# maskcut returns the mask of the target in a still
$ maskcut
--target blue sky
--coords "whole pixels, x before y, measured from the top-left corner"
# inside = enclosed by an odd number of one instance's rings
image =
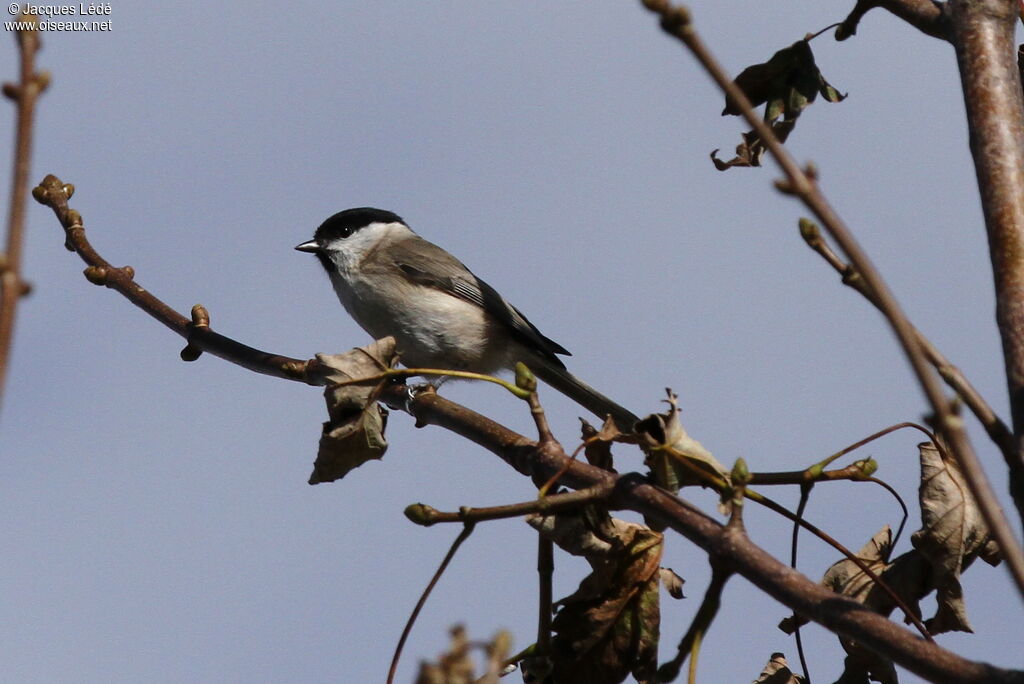
[[[371,205],[393,210],[500,290],[545,333],[572,351],[569,369],[638,413],[660,410],[665,386],[678,392],[687,429],[727,465],[742,455],[755,470],[791,470],[809,464],[889,424],[921,417],[926,404],[882,319],[799,241],[799,205],[771,190],[775,169],[715,171],[708,152],[729,156],[742,130],[704,73],[637,2],[311,3],[287,4],[111,3],[111,32],[46,34],[39,62],[54,78],[39,107],[32,179],[53,173],[78,187],[74,199],[94,246],[112,263],[133,265],[139,282],[182,312],[202,302],[217,330],[258,348],[298,357],[346,350],[369,340],[343,313],[316,261],[292,250],[327,216],[345,207]],[[485,452],[436,428],[416,429],[406,415],[391,416],[388,454],[333,485],[306,485],[325,411],[318,389],[255,375],[206,355],[193,365],[178,360],[181,341],[113,293],[86,283],[49,210],[30,206],[24,273],[36,288],[20,309],[0,439],[0,615],[0,658],[6,676],[17,682],[382,681],[403,622],[457,529],[413,527],[400,512],[416,500],[443,509],[529,500],[532,485]],[[823,73],[849,99],[812,105],[789,140],[795,155],[818,163],[823,188],[876,262],[917,325],[970,377],[1003,415],[1007,413],[988,259],[952,49],[877,11],[842,45],[825,36],[812,43]],[[437,588],[410,639],[397,681],[410,681],[418,661],[444,649],[448,625],[464,621],[474,639],[508,628],[521,648],[535,633],[535,535],[519,520],[480,525]],[[781,6],[734,3],[693,5],[698,28],[733,73],[843,16],[844,6],[791,1]],[[774,627],[787,610],[736,578],[699,662],[707,681],[749,681],[775,650],[797,659],[794,644]],[[1020,668],[1016,635],[1005,623],[1019,604],[1003,569],[977,565],[964,578],[975,635],[944,635],[939,642],[971,657]],[[855,550],[900,512],[880,488],[844,483],[816,488],[807,516]],[[663,659],[685,630],[709,576],[705,555],[680,538],[670,537],[665,562],[687,579],[687,601],[664,603]],[[883,477],[914,501],[918,434],[901,433],[869,446]],[[529,434],[528,411],[493,386],[445,386],[449,396]],[[843,655],[833,636],[811,627],[806,635],[816,678],[836,677]],[[753,509],[747,518],[752,538],[779,556],[788,556],[789,525]],[[550,390],[541,395],[563,444],[574,445],[580,410]],[[571,593],[586,571],[581,561],[557,556],[556,595]],[[831,551],[807,539],[800,568],[816,579],[835,558]],[[972,422],[971,435],[1000,492],[1006,489],[997,453]],[[11,40],[0,60],[4,80],[16,74]],[[636,453],[619,451],[619,470],[641,467]],[[708,493],[686,492],[687,499],[712,507]],[[795,490],[772,495],[793,506]]]

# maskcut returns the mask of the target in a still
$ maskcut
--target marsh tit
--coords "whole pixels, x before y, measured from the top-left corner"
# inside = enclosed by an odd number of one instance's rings
[[[451,369],[490,374],[503,369],[512,369],[521,360],[541,379],[598,416],[610,415],[622,430],[630,431],[639,418],[570,374],[556,355],[569,355],[568,351],[545,336],[519,311],[448,252],[415,234],[396,213],[373,208],[352,208],[333,215],[319,226],[313,239],[296,246],[296,250],[315,254],[327,273],[340,302],[356,322],[375,339],[393,335],[402,362],[408,367]]]

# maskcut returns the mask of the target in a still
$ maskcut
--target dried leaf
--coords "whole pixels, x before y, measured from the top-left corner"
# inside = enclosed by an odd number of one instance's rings
[[[845,557],[829,567],[820,583],[839,594],[863,603],[874,586],[874,582],[852,561]],[[886,567],[893,541],[891,528],[886,524],[855,555],[877,575],[882,573]]]
[[[898,676],[894,666],[891,661],[871,651],[851,643],[843,643],[849,654],[844,660],[844,670],[840,677],[834,684],[869,684],[869,682],[879,682],[883,684],[898,684]]]
[[[439,655],[436,662],[421,662],[415,684],[499,684],[499,677],[506,673],[502,671],[501,663],[507,658],[512,645],[511,635],[506,631],[499,631],[489,643],[471,642],[463,625],[457,625],[450,629],[451,640],[448,649]],[[482,677],[477,678],[476,669],[470,653],[473,648],[482,648],[487,658],[486,670]]]
[[[552,643],[552,680],[564,684],[617,684],[631,674],[642,683],[655,675],[660,621],[659,585],[662,577],[660,566],[664,536],[641,525],[610,518],[604,520],[598,534],[583,524],[583,517],[576,515],[530,516],[528,522],[569,552],[584,556],[594,570],[582,581],[577,591],[558,602],[559,610],[552,623],[555,634]]]
[[[457,625],[450,630],[451,640],[448,650],[439,655],[437,663],[422,662],[415,684],[472,684],[476,680],[474,664],[470,656],[470,643],[466,635],[465,628],[461,625]]]
[[[676,573],[673,569],[662,567],[660,570],[660,580],[664,589],[676,600],[685,598],[683,591],[684,579]]]
[[[512,636],[508,631],[502,630],[497,633],[490,643],[486,644],[487,662],[486,674],[474,684],[499,684],[501,677],[514,670],[501,666],[508,657],[512,647]]]
[[[919,600],[936,588],[938,609],[934,618],[925,621],[925,625],[932,634],[953,630],[969,631],[959,576],[978,556],[992,564],[1000,562],[999,553],[955,464],[942,458],[942,452],[933,443],[920,444],[921,480],[919,495],[922,513],[922,529],[912,535],[913,549],[889,562],[892,540],[888,525],[856,554],[903,602],[916,615],[920,615]],[[888,615],[897,606],[892,597],[848,559],[841,559],[827,571],[821,583],[835,591],[860,602],[879,614]],[[837,683],[849,684],[872,681],[895,684],[898,680],[893,663],[847,639],[840,639],[848,654],[843,675]],[[794,616],[783,621],[779,627],[788,632],[807,621]]]
[[[331,482],[340,479],[353,469],[372,459],[380,459],[388,448],[384,434],[387,420],[387,411],[373,400],[380,380],[371,380],[361,384],[338,385],[338,383],[379,376],[382,371],[392,367],[397,363],[394,339],[389,337],[340,355],[317,355],[323,377],[330,383],[324,393],[330,420],[324,423],[317,456],[309,483]]]
[[[588,462],[595,466],[614,473],[613,460],[611,445],[621,434],[613,421],[609,416],[599,432],[589,422],[581,417],[581,436],[585,444],[584,453]]]
[[[752,684],[802,684],[807,681],[804,677],[795,674],[791,672],[784,654],[777,652],[772,654],[770,659],[763,669],[759,677]]]
[[[764,142],[756,131],[752,130],[742,134],[743,142],[736,147],[736,157],[725,162],[717,157],[717,149],[712,151],[710,156],[717,169],[723,171],[733,167],[757,167],[761,165],[761,159],[766,149]],[[795,125],[795,120],[782,120],[774,122],[770,125],[775,137],[781,142],[785,142]]]
[[[821,584],[837,593],[862,603],[878,613],[889,614],[894,606],[891,597],[870,579],[867,574],[848,558],[843,558],[832,565],[825,571]],[[880,681],[889,682],[890,672],[895,677],[895,671],[889,659],[862,648],[855,642],[840,637],[840,642],[848,655],[845,661],[845,669],[839,682],[867,682],[868,676]],[[875,573],[881,576],[889,566],[888,560],[892,551],[893,533],[889,525],[885,525],[855,555]],[[796,628],[807,623],[805,618],[798,616],[784,618],[778,628],[787,634],[792,634]],[[914,579],[907,582],[906,594],[916,587],[918,580]],[[892,587],[892,578],[886,577],[886,582]],[[904,599],[913,606],[912,601]]]
[[[922,528],[911,536],[912,545],[927,558],[932,567],[938,606],[935,616],[925,622],[930,632],[936,634],[951,631],[972,631],[967,617],[960,577],[962,569],[980,555],[990,562],[993,556],[994,543],[975,501],[955,463],[950,459],[944,459],[941,451],[934,443],[928,442],[918,445],[921,465],[921,483],[919,489],[919,498],[922,514]]]
[[[387,419],[387,410],[378,404],[372,403],[356,412],[341,425],[334,425],[330,422],[325,423],[313,469],[308,482],[312,484],[335,481],[342,478],[352,470],[368,461],[382,458],[388,445],[384,435]]]
[[[756,64],[745,69],[733,80],[755,107],[765,103],[783,103],[786,118],[795,119],[804,108],[814,101],[819,93],[833,103],[846,98],[825,80],[817,66],[809,42],[805,40],[799,40],[790,46],[777,51],[766,63]],[[741,110],[735,101],[727,97],[723,115],[739,115]]]
[[[825,80],[817,66],[808,40],[801,40],[775,53],[768,62],[747,67],[736,77],[735,82],[755,107],[765,103],[764,119],[780,142],[785,141],[802,111],[814,101],[819,93],[829,102],[839,102],[846,97]],[[719,160],[716,149],[710,154],[715,167],[723,171],[730,168],[759,166],[765,148],[764,143],[755,131],[743,133],[743,141],[736,149],[736,157],[728,161]],[[742,112],[735,100],[727,97],[723,115],[738,115]]]
[[[396,342],[393,337],[388,336],[375,341],[363,347],[355,348],[346,353],[333,355],[323,354],[315,355],[319,366],[316,378],[329,385],[375,376],[395,366],[397,362]],[[374,381],[364,385],[352,385],[351,387],[373,388],[380,381]]]
[[[675,493],[680,487],[696,484],[707,485],[707,480],[699,473],[728,482],[729,472],[715,457],[696,440],[689,436],[680,421],[676,395],[668,390],[669,411],[662,414],[652,414],[637,423],[635,429],[648,455],[645,462],[651,469],[658,484]]]

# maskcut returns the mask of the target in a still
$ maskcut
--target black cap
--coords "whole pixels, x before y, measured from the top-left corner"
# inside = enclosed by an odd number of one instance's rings
[[[337,213],[325,220],[317,229],[315,235],[315,240],[322,244],[334,239],[348,237],[358,230],[372,223],[405,223],[398,215],[390,211],[369,207],[347,209]]]

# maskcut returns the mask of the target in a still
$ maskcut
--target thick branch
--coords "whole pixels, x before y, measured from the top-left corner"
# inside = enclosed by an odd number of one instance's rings
[[[40,46],[39,33],[35,30],[19,29],[16,34],[20,58],[20,80],[18,84],[4,83],[3,93],[16,103],[17,115],[12,180],[6,249],[0,256],[0,399],[2,399],[9,360],[18,301],[28,290],[28,286],[21,278],[21,266],[28,179],[30,169],[33,121],[36,101],[48,84],[48,74],[35,72],[35,55]],[[18,19],[28,18],[21,14]]]
[[[1011,490],[1018,509],[1024,519],[1024,199],[1024,111],[1014,37],[1017,4],[1012,0],[950,0],[951,20],[967,114],[970,140],[988,236],[996,293],[996,317],[1002,341],[1016,447],[1010,470]]]

